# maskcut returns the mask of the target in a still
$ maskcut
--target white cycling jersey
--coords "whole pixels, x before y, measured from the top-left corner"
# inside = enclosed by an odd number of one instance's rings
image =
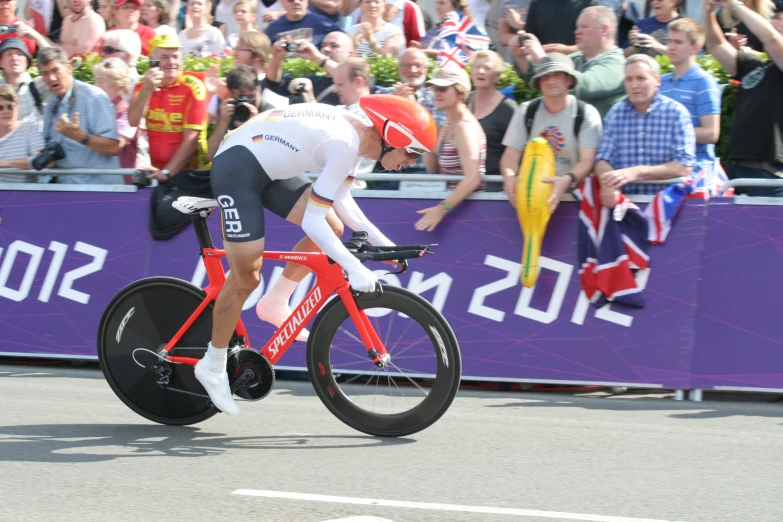
[[[287,179],[309,172],[319,172],[309,199],[302,225],[303,229],[323,251],[349,272],[357,270],[362,264],[347,251],[326,222],[325,217],[329,209],[333,208],[341,220],[354,231],[367,231],[372,245],[388,246],[393,245],[365,216],[350,195],[356,169],[363,157],[359,156],[360,137],[348,119],[358,119],[348,111],[324,104],[301,104],[282,109],[269,110],[254,117],[237,129],[227,134],[215,155],[230,154],[230,149],[236,146],[243,146],[251,151],[271,180]]]

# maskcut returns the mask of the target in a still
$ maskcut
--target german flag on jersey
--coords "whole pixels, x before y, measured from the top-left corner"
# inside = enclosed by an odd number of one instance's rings
[[[314,205],[318,207],[327,209],[331,208],[333,204],[333,200],[323,197],[319,195],[313,190],[312,190],[309,197],[309,202]]]

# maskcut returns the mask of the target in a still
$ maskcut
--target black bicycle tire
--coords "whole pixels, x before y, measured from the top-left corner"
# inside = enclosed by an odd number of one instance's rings
[[[178,426],[195,424],[206,420],[219,412],[204,398],[205,406],[202,412],[184,418],[178,419],[164,417],[151,413],[140,406],[129,397],[119,384],[109,361],[112,359],[107,352],[105,341],[108,326],[113,323],[114,315],[122,303],[130,299],[142,291],[164,287],[168,289],[177,289],[185,292],[195,298],[200,302],[206,297],[206,292],[186,281],[177,278],[160,276],[143,279],[130,284],[117,293],[104,310],[98,329],[97,347],[99,363],[104,376],[117,397],[134,412],[147,419],[160,424]],[[155,375],[145,370],[141,371],[149,373],[150,384],[155,387]],[[209,314],[214,306],[211,302],[201,314]],[[205,350],[209,338],[203,344]],[[206,393],[202,388],[199,392]],[[171,391],[172,395],[179,392]],[[128,364],[134,364],[131,359]],[[182,365],[171,365],[175,367]]]
[[[438,332],[444,342],[450,364],[444,372],[442,359],[438,358],[438,374],[432,387],[433,392],[437,389],[437,395],[430,394],[419,406],[403,413],[392,415],[381,415],[368,412],[357,406],[343,393],[328,364],[324,366],[330,368],[321,373],[319,365],[328,360],[331,341],[339,326],[346,320],[351,320],[342,299],[334,299],[321,310],[313,323],[307,349],[307,364],[310,378],[316,393],[329,411],[344,423],[361,432],[380,437],[402,437],[424,430],[443,416],[450,406],[458,392],[461,376],[461,357],[458,343],[451,327],[442,315],[429,302],[415,294],[397,287],[384,285],[382,294],[360,294],[355,300],[360,310],[376,305],[397,310],[412,318],[422,313],[438,326]],[[395,300],[405,300],[418,310],[394,308],[385,304],[395,304]],[[410,423],[409,419],[423,416],[416,410],[420,407],[426,411],[423,421]],[[376,424],[370,425],[366,422],[357,420],[357,411],[364,417],[372,419]],[[428,403],[430,396],[436,397],[432,404]],[[397,418],[392,428],[390,420]],[[330,393],[329,386],[336,392]]]

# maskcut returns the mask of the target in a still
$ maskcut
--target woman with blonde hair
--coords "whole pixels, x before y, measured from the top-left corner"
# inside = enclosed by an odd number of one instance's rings
[[[183,46],[183,55],[193,54],[198,57],[223,56],[225,52],[225,39],[222,32],[211,24],[211,14],[212,2],[208,0],[189,0],[186,9],[186,19],[190,22],[186,29],[179,33],[179,38]]]
[[[230,33],[227,39],[227,48],[232,49],[236,48],[240,34],[248,32],[258,32],[256,25],[257,8],[255,3],[248,0],[240,0],[234,4],[233,10],[233,14],[235,25],[238,29],[235,33]]]
[[[505,149],[502,142],[509,124],[517,108],[517,104],[498,90],[497,86],[501,75],[506,65],[502,57],[494,51],[479,51],[474,56],[472,61],[471,78],[474,90],[468,98],[467,107],[480,123],[486,136],[487,145],[486,158],[486,174],[491,175],[500,174],[500,159]],[[493,191],[500,190],[501,184],[493,184],[487,188]]]
[[[107,59],[94,65],[93,70],[94,85],[104,90],[114,105],[116,113],[117,128],[120,138],[120,148],[119,159],[121,168],[134,168],[145,165],[143,161],[139,161],[139,128],[131,127],[128,121],[128,110],[129,106],[125,96],[131,92],[131,83],[128,65],[121,59],[116,57]],[[133,180],[128,180],[126,175],[126,183]]]
[[[373,59],[376,55],[389,54],[396,56],[399,50],[405,46],[405,38],[401,29],[397,26],[383,19],[385,4],[383,0],[361,0],[360,5],[362,23],[355,25],[348,30],[348,34],[354,38],[357,56],[369,59]]]
[[[718,21],[726,36],[728,41],[737,49],[741,51],[756,51],[751,54],[759,54],[765,51],[763,45],[757,36],[753,34],[741,20],[729,9],[722,9],[718,16]],[[774,14],[776,6],[772,0],[745,0],[743,5],[760,15],[766,20],[770,21]]]
[[[0,85],[0,168],[12,168],[27,169],[31,168],[32,160],[37,156],[40,149],[44,147],[44,142],[35,119],[19,120],[19,100],[15,88],[9,85]],[[36,176],[24,176],[5,174],[0,174],[0,182],[32,183],[36,182]]]
[[[458,182],[447,182],[447,188],[453,191],[446,199],[436,206],[418,211],[422,216],[415,225],[417,231],[433,231],[445,215],[475,191],[484,189],[480,177],[485,174],[486,146],[486,137],[480,124],[465,104],[471,89],[470,79],[464,69],[458,67],[442,68],[424,85],[435,90],[435,103],[437,108],[443,110],[448,118],[440,129],[435,151],[425,154],[425,164],[428,173],[454,175],[462,175],[463,179]]]

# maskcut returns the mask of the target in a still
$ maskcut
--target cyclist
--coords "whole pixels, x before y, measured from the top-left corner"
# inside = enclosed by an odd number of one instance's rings
[[[224,246],[231,271],[214,306],[212,339],[203,358],[195,367],[195,375],[219,410],[234,415],[240,413],[231,393],[226,371],[227,349],[247,297],[259,284],[264,248],[264,207],[302,228],[318,248],[343,267],[354,291],[373,292],[378,281],[376,276],[349,253],[327,221],[329,210],[333,208],[339,219],[355,231],[367,231],[371,244],[381,246],[394,245],[364,215],[350,195],[355,169],[363,158],[377,159],[386,170],[397,170],[415,163],[420,154],[432,151],[437,141],[437,128],[428,110],[414,101],[391,95],[370,95],[361,98],[359,104],[373,124],[342,109],[322,104],[305,104],[261,113],[227,135],[216,153],[211,170],[212,189],[221,208]],[[313,185],[303,176],[303,172],[321,172]]]

